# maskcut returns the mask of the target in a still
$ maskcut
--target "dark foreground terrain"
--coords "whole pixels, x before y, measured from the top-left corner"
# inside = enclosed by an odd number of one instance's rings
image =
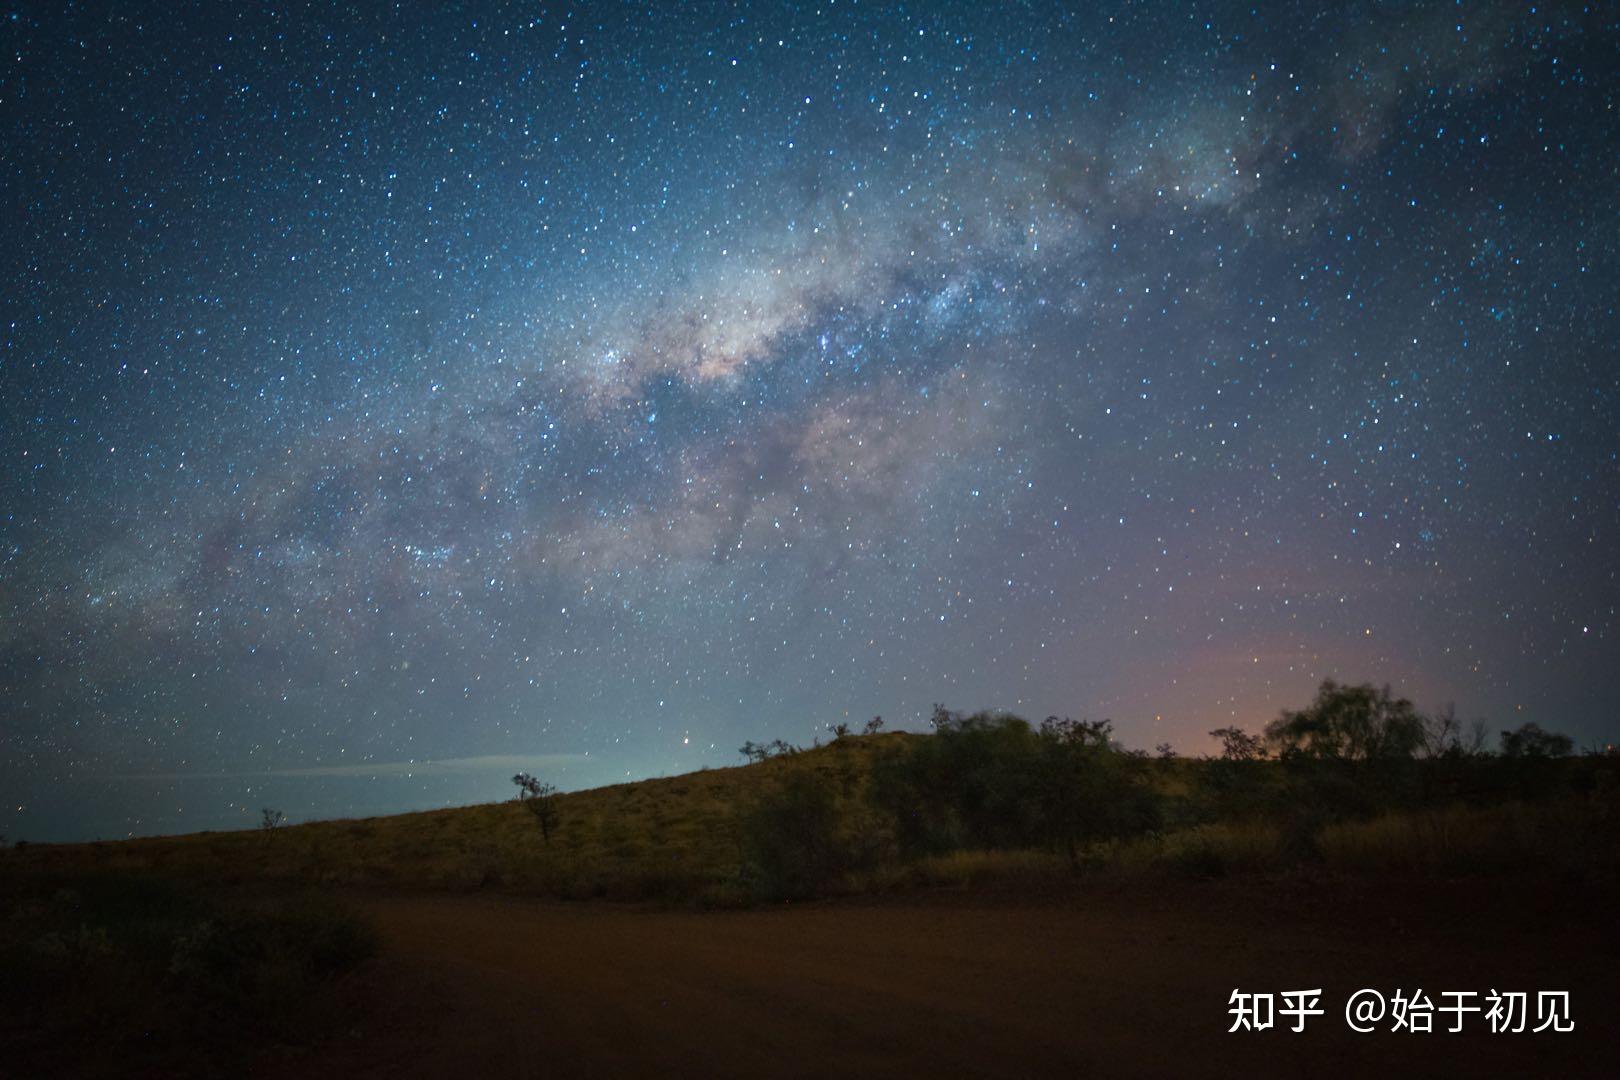
[[[75,845],[16,845],[0,861],[0,1076],[430,1077],[729,1076],[1620,1076],[1620,757],[1440,752],[1433,756],[1347,757],[1300,751],[1281,758],[1155,759],[1119,750],[1104,725],[940,713],[933,735],[842,736],[822,748],[765,753],[751,765],[543,798],[374,819],[239,832]],[[1484,1010],[1492,993],[1567,992],[1574,1031],[1494,1033]],[[1346,1022],[1346,1002],[1360,990],[1421,1002],[1402,1031],[1392,1005],[1360,1034]],[[1233,991],[1276,997],[1272,1030],[1231,1032]],[[1333,702],[1376,692],[1325,684],[1315,715],[1366,717]],[[1283,1010],[1285,991],[1322,990],[1303,1032]],[[1460,1035],[1447,991],[1473,994]]]
[[[1168,885],[1094,885],[1040,897],[949,892],[702,915],[494,898],[391,896],[363,899],[383,934],[380,957],[350,977],[340,991],[355,1011],[353,1030],[306,1049],[273,1051],[252,1071],[262,1077],[875,1076],[1133,1076],[1333,1075],[1618,1076],[1615,898],[1576,884],[1381,883],[1291,879]],[[1438,1003],[1448,990],[1570,990],[1575,1032],[1491,1035],[1482,1013],[1470,1016],[1465,1034],[1448,1034],[1451,1016],[1436,1014],[1433,1034],[1349,1031],[1342,1012],[1347,995],[1360,988],[1424,990]],[[1309,1019],[1306,1032],[1227,1033],[1231,990],[1278,991],[1322,986],[1325,1015]]]

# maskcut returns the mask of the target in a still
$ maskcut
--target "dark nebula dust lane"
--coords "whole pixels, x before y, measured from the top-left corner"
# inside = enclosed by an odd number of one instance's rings
[[[1532,720],[1588,743],[1614,739],[1620,545],[1620,379],[1615,302],[1620,246],[1620,25],[1602,5],[1407,4],[893,5],[470,5],[450,12],[326,5],[8,9],[0,20],[0,186],[8,213],[0,278],[0,833],[43,839],[250,825],[265,804],[301,819],[496,798],[518,768],[578,786],[733,762],[744,738],[806,741],[834,720],[920,726],[934,703],[1113,719],[1127,743],[1207,751],[1211,727],[1261,724],[1326,678],[1388,682],[1420,703],[1505,727]]]

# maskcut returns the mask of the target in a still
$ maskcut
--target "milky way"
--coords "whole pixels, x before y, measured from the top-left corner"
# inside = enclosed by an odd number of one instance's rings
[[[1499,728],[1533,720],[1589,743],[1615,737],[1620,589],[1619,32],[1613,11],[1564,5],[896,6],[834,4],[352,12],[347,8],[11,11],[0,29],[0,183],[8,207],[0,368],[0,831],[41,839],[249,825],[264,804],[298,819],[500,798],[515,766],[576,786],[734,763],[743,739],[808,741],[833,721],[920,728],[933,703],[1112,719],[1126,743],[1206,752],[1213,726],[1258,726],[1327,677],[1376,681]]]

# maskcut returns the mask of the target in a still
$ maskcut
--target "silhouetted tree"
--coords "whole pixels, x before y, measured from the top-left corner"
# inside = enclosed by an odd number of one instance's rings
[[[549,842],[550,831],[558,825],[557,788],[550,783],[541,781],[527,773],[520,773],[511,778],[520,789],[517,798],[534,817],[542,832],[543,840]]]
[[[1485,752],[1486,728],[1483,721],[1476,721],[1466,729],[1456,717],[1454,705],[1448,704],[1443,710],[1431,716],[1423,717],[1419,753],[1427,759],[1451,759],[1475,757]]]
[[[1573,741],[1569,736],[1543,730],[1537,723],[1529,722],[1512,731],[1501,731],[1501,748],[1503,756],[1509,758],[1552,758],[1569,756],[1573,750]]]
[[[1423,720],[1409,700],[1393,697],[1389,687],[1376,688],[1370,684],[1348,686],[1329,679],[1322,683],[1312,704],[1297,712],[1285,711],[1266,727],[1265,741],[1282,756],[1335,761],[1362,761],[1410,758],[1422,744],[1424,736]]]
[[[874,717],[864,725],[861,733],[864,735],[873,735],[878,733],[883,729],[884,723],[880,715]]]
[[[265,831],[270,831],[275,829],[283,823],[285,817],[281,811],[263,807],[260,828]]]
[[[1264,740],[1259,736],[1251,734],[1238,727],[1227,727],[1213,730],[1209,734],[1222,742],[1221,760],[1230,761],[1250,761],[1259,760],[1264,755]]]
[[[739,753],[753,763],[762,762],[774,757],[789,756],[798,753],[800,748],[780,739],[767,743],[756,743],[751,740],[746,742],[739,749]]]

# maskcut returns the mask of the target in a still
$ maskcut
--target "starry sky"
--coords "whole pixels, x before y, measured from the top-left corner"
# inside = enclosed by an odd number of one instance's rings
[[[1258,727],[1327,677],[1376,682],[1497,729],[1532,720],[1591,744],[1620,735],[1620,350],[1620,68],[1616,9],[1556,3],[860,4],[730,5],[25,5],[0,11],[0,192],[0,833],[40,840],[253,826],[263,805],[300,820],[506,798],[519,768],[572,788],[735,763],[743,739],[808,742],[833,721],[922,729],[932,704],[1111,719],[1127,744],[1209,752],[1211,727]]]

